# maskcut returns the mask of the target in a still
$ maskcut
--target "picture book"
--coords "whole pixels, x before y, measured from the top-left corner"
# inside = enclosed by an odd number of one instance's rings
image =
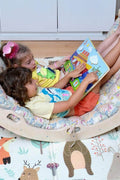
[[[97,76],[98,74],[98,81],[93,84],[94,83],[89,84],[85,92],[84,96],[90,91],[91,91],[96,84],[106,75],[109,70],[110,70],[108,66],[104,60],[94,46],[92,42],[88,37],[78,48],[72,55],[70,58],[70,60],[67,60],[64,65],[65,71],[69,72],[73,70],[81,63],[85,63],[86,67],[81,73],[82,75],[80,77],[76,78],[72,78],[70,81],[70,83],[74,90],[76,90],[88,73],[95,71],[98,71]]]

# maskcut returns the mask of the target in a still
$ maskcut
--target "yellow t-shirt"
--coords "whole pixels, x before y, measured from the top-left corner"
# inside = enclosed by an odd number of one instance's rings
[[[44,117],[42,118],[50,119],[50,117],[51,117],[54,106],[54,103],[49,103],[50,99],[51,98],[47,95],[42,94],[44,93],[38,93],[40,94],[36,96],[31,98],[29,102],[28,100],[25,105],[28,109],[30,109],[33,114],[39,117]]]
[[[32,73],[32,78],[36,80],[37,80],[37,84],[42,87],[52,87],[53,86],[59,81],[60,77],[60,71],[58,70],[54,70],[55,72],[55,78],[53,79],[49,78],[45,78],[39,75],[37,71],[37,67]]]

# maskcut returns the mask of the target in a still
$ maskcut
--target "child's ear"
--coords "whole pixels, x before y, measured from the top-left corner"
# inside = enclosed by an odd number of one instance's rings
[[[18,67],[18,64],[14,64],[13,66],[14,68]]]

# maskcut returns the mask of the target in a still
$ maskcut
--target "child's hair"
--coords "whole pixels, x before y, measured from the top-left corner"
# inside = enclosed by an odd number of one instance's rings
[[[3,44],[0,50],[0,56],[3,60],[6,66],[9,68],[14,66],[14,64],[16,64],[20,66],[21,66],[22,61],[26,58],[27,55],[31,53],[31,51],[28,47],[18,43],[13,42],[10,42]]]
[[[26,83],[30,82],[32,77],[32,73],[31,70],[28,69],[23,67],[19,67],[15,68],[9,68],[1,73],[0,74],[0,84],[4,90],[6,94],[12,97],[16,100],[17,100],[20,105],[23,106],[26,104],[24,103],[30,99],[28,96],[27,89],[26,86],[25,88]]]

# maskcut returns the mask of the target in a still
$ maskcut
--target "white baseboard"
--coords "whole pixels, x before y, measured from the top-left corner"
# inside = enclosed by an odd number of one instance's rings
[[[86,38],[90,38],[92,40],[104,40],[106,36],[106,33],[98,32],[92,32],[94,33],[89,32],[85,33],[81,32],[82,33],[0,33],[0,40],[85,40]]]

